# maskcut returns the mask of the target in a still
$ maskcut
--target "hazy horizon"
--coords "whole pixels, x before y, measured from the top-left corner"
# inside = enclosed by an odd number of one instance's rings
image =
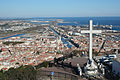
[[[50,18],[54,17],[52,18],[58,17],[62,18],[63,17],[120,17],[120,16],[4,16],[0,16],[0,18],[39,18],[40,17],[40,18],[44,17],[42,18],[49,17],[47,18],[52,17]]]

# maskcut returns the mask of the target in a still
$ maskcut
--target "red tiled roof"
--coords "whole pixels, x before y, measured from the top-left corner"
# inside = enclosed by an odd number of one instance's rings
[[[13,62],[17,60],[12,60],[9,62]]]

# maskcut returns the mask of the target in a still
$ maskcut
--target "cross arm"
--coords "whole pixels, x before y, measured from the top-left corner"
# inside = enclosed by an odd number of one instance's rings
[[[93,30],[92,33],[102,33],[102,30]]]
[[[83,30],[83,31],[80,32],[82,33],[89,33],[91,32],[87,30]]]

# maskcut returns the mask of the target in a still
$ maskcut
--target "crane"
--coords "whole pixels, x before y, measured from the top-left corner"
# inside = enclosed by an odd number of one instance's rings
[[[102,44],[99,50],[99,54],[103,48],[105,51],[104,47],[106,40],[104,40],[106,39],[102,40]]]

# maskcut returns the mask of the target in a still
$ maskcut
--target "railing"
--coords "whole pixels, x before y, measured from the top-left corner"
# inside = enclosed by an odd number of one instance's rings
[[[53,79],[54,80],[78,80],[78,76],[77,76],[73,74],[61,72],[54,72]],[[48,80],[52,80],[51,77],[52,79],[51,71],[47,71],[39,70],[37,74],[37,80],[40,80],[48,78],[46,79]]]

